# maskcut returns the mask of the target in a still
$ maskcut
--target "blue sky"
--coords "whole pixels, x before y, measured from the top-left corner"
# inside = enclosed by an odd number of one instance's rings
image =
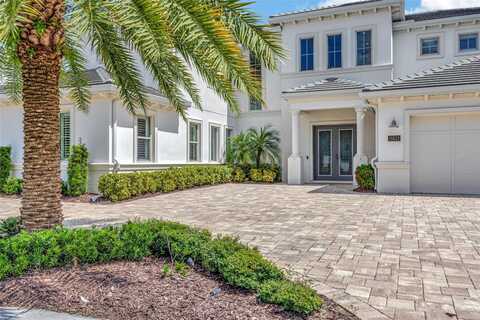
[[[253,10],[265,19],[267,19],[271,15],[282,12],[303,9],[310,8],[319,6],[358,1],[356,0],[256,0],[256,3],[252,5]],[[480,0],[406,0],[407,12],[429,10],[448,9],[458,7],[480,6]]]

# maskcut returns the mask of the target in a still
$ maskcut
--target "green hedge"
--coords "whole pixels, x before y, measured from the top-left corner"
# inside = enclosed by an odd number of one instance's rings
[[[79,196],[84,194],[87,192],[88,182],[88,151],[85,145],[75,145],[71,147],[71,151],[68,160],[67,174],[68,176],[68,182],[66,186],[62,187],[64,194],[71,196]]]
[[[77,263],[88,264],[122,260],[137,261],[149,256],[172,258],[176,263],[184,263],[192,259],[195,264],[215,274],[219,274],[228,283],[238,287],[255,291],[262,301],[281,305],[285,310],[308,314],[320,308],[322,301],[309,287],[288,281],[281,270],[263,257],[257,251],[246,246],[231,238],[213,238],[209,232],[174,223],[153,220],[140,223],[130,223],[120,226],[101,229],[63,229],[59,228],[32,233],[23,232],[15,236],[0,240],[0,280],[13,276],[19,276],[31,270],[73,265]]]
[[[107,174],[102,176],[99,181],[99,190],[104,197],[114,202],[128,199],[137,196],[150,193],[161,192],[171,192],[177,190],[182,190],[198,186],[211,185],[223,183],[228,183],[232,181],[232,169],[227,166],[218,165],[216,166],[192,166],[177,168],[172,168],[151,172],[122,173],[118,174]]]
[[[281,181],[281,171],[279,166],[275,165],[263,165],[258,168],[252,165],[243,165],[234,167],[233,177],[233,181],[239,183],[249,181],[257,183],[272,183]]]
[[[6,181],[0,191],[8,195],[19,195],[22,193],[23,187],[23,180],[15,177],[11,177],[6,180]]]
[[[358,184],[361,189],[366,190],[374,190],[375,186],[375,173],[374,169],[372,165],[362,165],[357,168],[356,173],[356,179]]]
[[[5,147],[0,147],[0,190],[2,189],[4,185],[7,181],[10,176],[12,168],[11,151],[11,147],[7,146],[3,146]]]

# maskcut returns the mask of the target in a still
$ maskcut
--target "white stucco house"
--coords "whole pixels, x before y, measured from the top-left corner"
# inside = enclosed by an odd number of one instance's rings
[[[371,0],[330,7],[278,14],[270,18],[270,23],[281,31],[283,44],[289,53],[289,59],[283,63],[279,73],[263,72],[265,105],[261,106],[243,96],[243,111],[236,123],[237,130],[270,123],[281,131],[282,139],[284,178],[291,184],[323,182],[353,182],[355,169],[359,164],[372,163],[376,170],[378,191],[391,193],[423,193],[480,194],[480,60],[476,55],[480,55],[480,8],[458,9],[405,15],[404,0]]]
[[[371,0],[341,5],[279,14],[271,17],[270,22],[280,33],[288,57],[277,72],[267,71],[251,57],[251,65],[262,78],[265,104],[261,104],[242,94],[238,95],[241,106],[240,115],[230,113],[225,103],[198,79],[205,109],[188,108],[186,123],[170,108],[168,102],[154,89],[150,90],[153,106],[147,117],[131,115],[123,108],[111,79],[94,57],[90,58],[89,77],[93,98],[88,114],[75,110],[67,99],[62,101],[62,157],[66,158],[69,144],[85,142],[90,152],[90,190],[95,192],[98,178],[101,174],[112,171],[117,162],[121,171],[152,170],[174,165],[219,163],[223,161],[226,137],[253,127],[271,125],[281,131],[283,179],[290,184],[337,182],[354,184],[354,172],[357,165],[371,163],[376,169],[378,192],[412,193],[480,194],[480,8],[473,8],[406,14],[404,0]],[[0,145],[12,145],[16,175],[21,175],[22,149],[22,108],[12,104],[0,93]]]

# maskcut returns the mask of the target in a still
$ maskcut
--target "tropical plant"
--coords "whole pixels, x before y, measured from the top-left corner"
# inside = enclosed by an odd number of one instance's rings
[[[23,101],[24,121],[24,159],[23,164],[24,188],[21,212],[22,222],[28,230],[48,228],[62,223],[61,199],[59,114],[60,110],[60,79],[66,88],[73,103],[81,109],[88,109],[90,99],[85,72],[86,59],[83,48],[92,48],[118,87],[118,93],[127,109],[133,112],[145,110],[149,104],[147,96],[148,89],[142,81],[139,62],[149,71],[159,89],[180,114],[184,115],[185,91],[196,106],[201,107],[201,99],[191,71],[190,66],[198,72],[206,83],[235,110],[239,109],[234,95],[238,88],[253,98],[261,100],[261,84],[250,71],[249,64],[242,52],[246,49],[255,55],[265,67],[272,70],[277,67],[278,58],[283,56],[278,33],[259,25],[259,18],[247,8],[249,3],[239,0],[0,0],[0,78],[4,79],[3,89],[16,102]]]
[[[232,162],[228,162],[233,165],[249,165],[252,161],[252,155],[251,140],[248,134],[242,132],[239,134],[230,138],[229,155],[227,159]]]
[[[280,142],[279,132],[269,125],[260,129],[252,128],[248,130],[248,134],[253,155],[255,162],[256,168],[260,168],[261,162],[263,161],[269,163],[277,163],[279,158],[280,150],[279,146]]]
[[[9,146],[5,146],[7,147],[0,147],[0,190],[2,189],[4,185],[7,181],[10,176],[12,168],[11,151],[11,147]]]
[[[81,144],[82,145],[75,145],[71,147],[71,151],[68,160],[68,166],[67,170],[68,180],[66,191],[66,194],[72,196],[79,196],[87,192],[88,182],[88,156],[89,156],[87,148],[85,145]]]

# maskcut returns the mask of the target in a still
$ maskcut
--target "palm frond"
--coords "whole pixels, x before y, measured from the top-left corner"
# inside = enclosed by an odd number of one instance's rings
[[[12,48],[6,47],[0,47],[0,87],[5,93],[13,102],[17,104],[21,103],[22,99],[22,89],[23,85],[22,76],[21,65],[20,61],[17,57],[15,52]]]
[[[107,8],[110,2],[105,0],[78,0],[74,2],[78,4],[72,13],[72,23],[81,34],[85,34],[118,88],[120,96],[128,110],[133,113],[139,110],[145,112],[149,104],[146,95],[147,91],[132,51],[126,44],[121,37],[117,27],[108,14]]]
[[[65,40],[63,48],[64,61],[63,70],[63,82],[69,91],[69,95],[77,108],[84,111],[88,110],[91,98],[91,94],[88,88],[88,80],[86,76],[86,70],[85,66],[87,61],[82,51],[81,45],[82,41],[79,35],[72,31],[73,28],[67,28],[67,32],[65,35]]]

